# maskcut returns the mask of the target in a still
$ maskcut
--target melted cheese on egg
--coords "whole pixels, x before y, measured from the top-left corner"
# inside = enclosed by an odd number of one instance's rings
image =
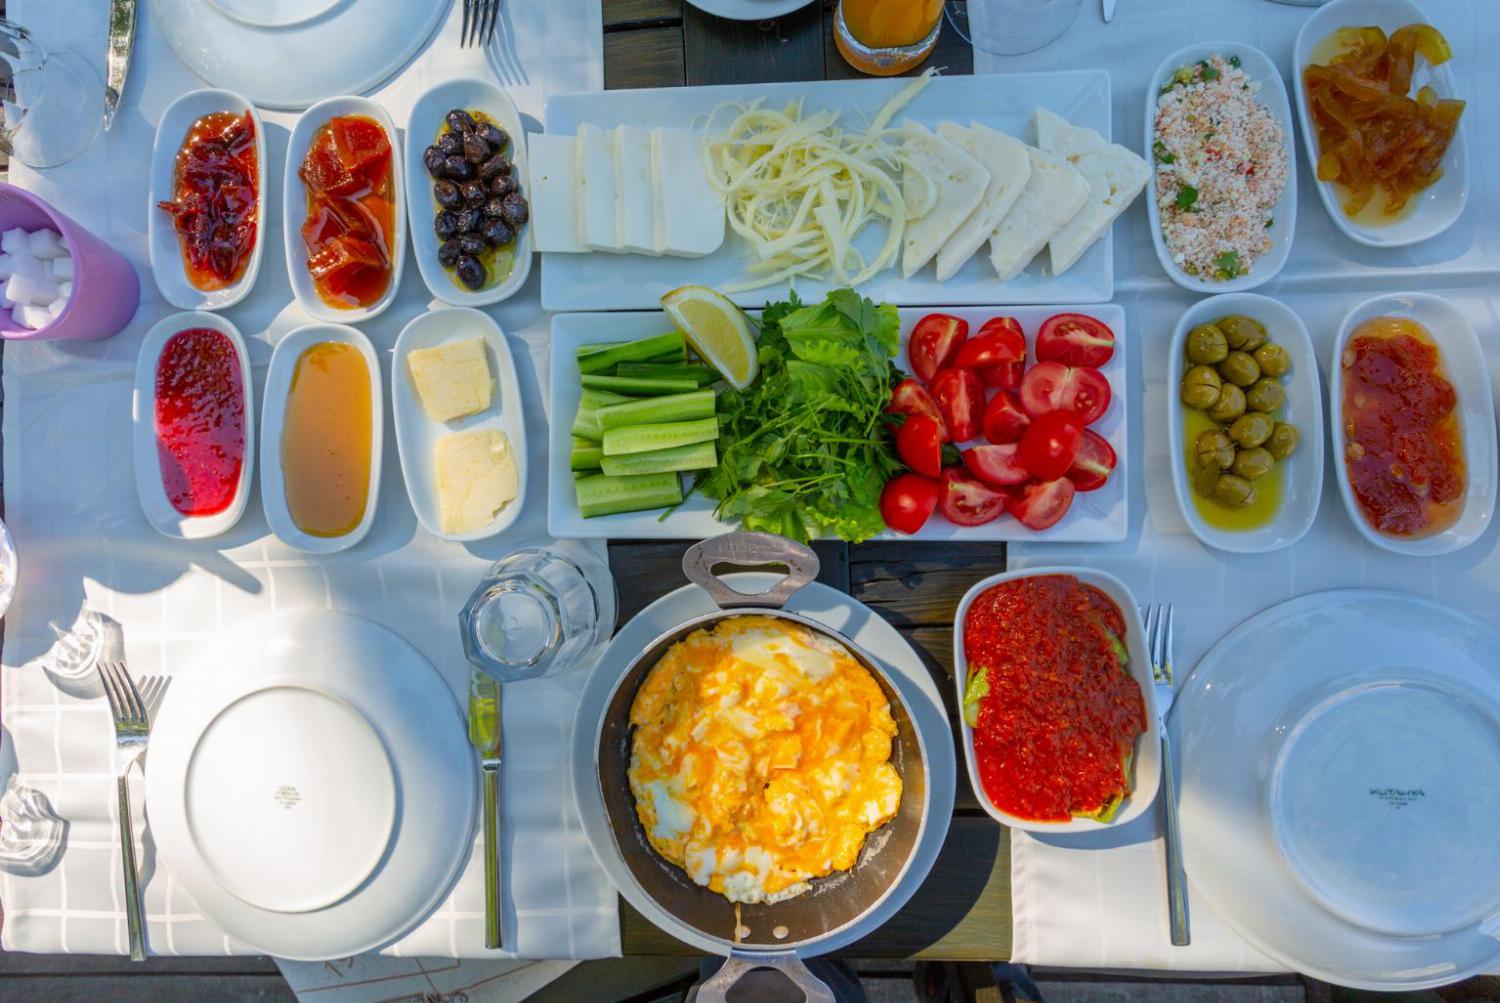
[[[631,704],[632,754],[628,775],[640,820],[656,852],[684,869],[694,881],[739,903],[776,902],[808,890],[810,880],[854,866],[867,834],[888,822],[899,808],[903,782],[889,761],[896,727],[887,698],[874,678],[842,645],[801,625],[770,617],[745,614],[696,631],[674,644],[651,670]]]

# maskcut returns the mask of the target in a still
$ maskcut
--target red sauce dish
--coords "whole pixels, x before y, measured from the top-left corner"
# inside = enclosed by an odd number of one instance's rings
[[[216,515],[231,507],[239,488],[246,455],[246,397],[239,352],[228,334],[209,328],[189,328],[172,335],[163,346],[156,365],[154,422],[161,479],[168,501],[180,515],[199,518]]]
[[[332,118],[317,130],[297,173],[306,187],[307,211],[301,234],[307,253],[307,267],[319,297],[331,307],[348,310],[368,307],[382,299],[392,280],[396,235],[394,163],[391,140],[382,124],[367,116],[347,115]]]
[[[158,202],[158,208],[172,215],[187,278],[200,292],[224,289],[239,282],[254,254],[260,218],[259,166],[257,160],[256,124],[250,112],[241,113],[217,112],[201,116],[191,125],[176,156],[172,200]]]
[[[1141,642],[1139,617],[1127,590],[1116,579],[1080,568],[1000,575],[974,586],[959,607],[956,642],[966,751],[971,780],[992,815],[1009,825],[1035,829],[1088,828],[1121,822],[1138,814],[1155,796],[1161,762],[1149,672]]]

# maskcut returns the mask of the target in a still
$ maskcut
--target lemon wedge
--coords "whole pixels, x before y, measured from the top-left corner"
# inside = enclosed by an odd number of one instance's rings
[[[737,389],[745,389],[759,373],[754,331],[748,317],[724,295],[705,286],[687,285],[673,290],[661,298],[662,307],[682,331],[697,354],[717,369],[727,382]]]

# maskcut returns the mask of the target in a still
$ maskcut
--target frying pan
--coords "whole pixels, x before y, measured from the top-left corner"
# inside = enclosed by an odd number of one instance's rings
[[[799,957],[818,954],[818,944],[857,923],[891,895],[910,864],[928,819],[929,771],[924,745],[908,706],[879,663],[847,637],[822,624],[781,608],[796,592],[817,576],[820,561],[811,549],[773,534],[740,532],[694,544],[683,557],[684,574],[714,598],[718,611],[689,619],[657,637],[626,669],[610,694],[595,743],[598,786],[617,851],[644,892],[672,918],[720,945],[729,957],[722,969],[699,989],[698,1003],[723,1003],[725,995],[744,973],[759,967],[775,967],[797,985],[810,1003],[833,1003],[832,992],[806,969]],[[854,868],[814,880],[809,891],[780,903],[741,904],[737,937],[735,903],[692,881],[685,871],[656,854],[640,823],[628,780],[631,734],[629,710],[639,686],[667,649],[690,633],[747,614],[791,621],[841,644],[873,676],[888,699],[898,732],[892,744],[892,764],[904,783],[897,816],[868,836]],[[788,575],[769,590],[750,596],[720,581],[713,569],[721,565],[785,565]]]

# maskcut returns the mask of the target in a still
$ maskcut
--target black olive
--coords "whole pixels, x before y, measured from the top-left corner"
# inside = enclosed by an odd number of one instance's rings
[[[450,239],[440,245],[437,252],[438,261],[445,268],[453,268],[461,255],[458,239]]]
[[[481,179],[487,182],[496,177],[510,172],[510,164],[503,155],[497,153],[479,165],[478,174]]]
[[[456,213],[456,232],[461,234],[473,232],[477,230],[482,219],[481,210],[471,207],[460,210]]]
[[[472,206],[482,204],[488,196],[485,186],[480,181],[467,181],[459,189],[465,205]]]
[[[463,138],[463,156],[469,162],[477,165],[489,157],[490,153],[488,145],[476,135],[470,134]]]
[[[481,227],[481,235],[491,246],[500,247],[511,243],[515,236],[514,230],[502,219],[487,219]]]
[[[436,146],[429,146],[423,152],[423,163],[430,175],[437,179],[443,177],[445,169],[445,154]]]
[[[445,157],[452,155],[461,155],[463,147],[461,135],[446,131],[439,136],[436,144],[442,151]]]
[[[485,202],[481,208],[482,213],[486,218],[493,219],[504,218],[504,200],[499,197],[491,197]]]
[[[463,256],[458,259],[456,267],[456,274],[460,281],[471,290],[479,290],[484,284],[487,277],[485,267],[474,256]]]
[[[503,218],[514,227],[518,227],[526,222],[529,216],[528,206],[524,197],[517,191],[503,197]]]
[[[458,214],[451,210],[445,209],[438,212],[434,219],[434,231],[439,240],[447,240],[459,232],[459,221]]]
[[[450,208],[458,206],[462,200],[459,187],[450,180],[441,179],[434,182],[432,190],[434,198],[441,207]]]
[[[461,235],[456,239],[461,254],[478,256],[487,251],[488,245],[485,239],[477,234],[467,233]]]
[[[490,181],[489,191],[493,195],[502,197],[518,190],[518,184],[513,175],[507,173],[498,176]]]
[[[487,122],[478,126],[476,133],[482,139],[496,152],[502,151],[509,141],[509,138],[504,130],[492,123]]]
[[[458,133],[470,133],[476,128],[476,122],[469,112],[460,108],[456,108],[449,111],[445,116],[445,121],[449,129]]]
[[[446,158],[444,162],[444,174],[448,179],[459,182],[470,180],[473,176],[473,166],[461,156],[454,155]]]

